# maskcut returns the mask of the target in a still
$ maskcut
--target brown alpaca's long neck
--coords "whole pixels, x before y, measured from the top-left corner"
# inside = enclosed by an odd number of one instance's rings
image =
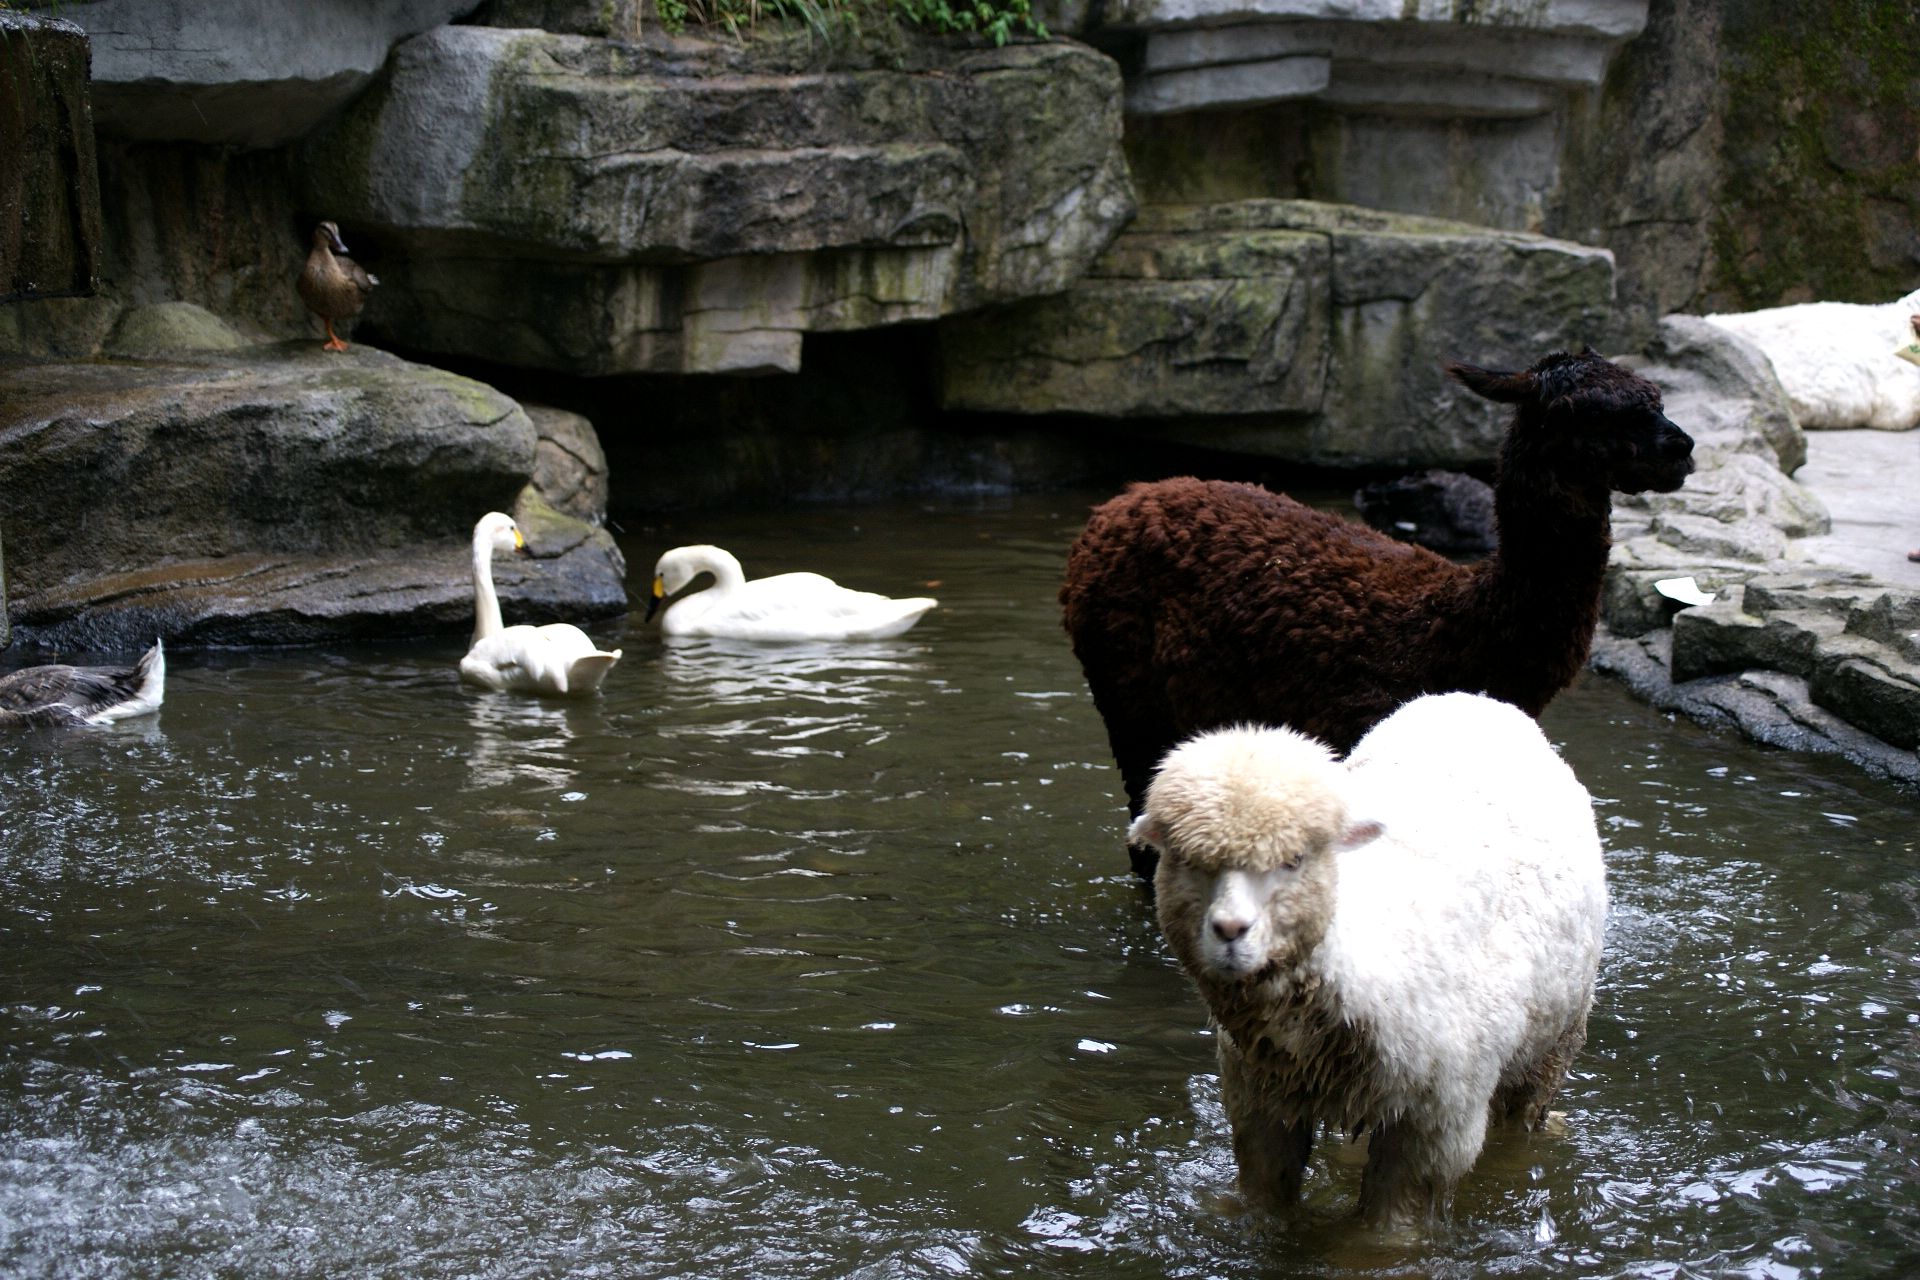
[[[1535,714],[1585,666],[1599,614],[1599,599],[1610,552],[1610,494],[1602,484],[1567,485],[1559,477],[1528,475],[1523,469],[1504,473],[1495,495],[1498,545],[1492,557],[1475,567],[1465,611],[1473,649],[1482,665],[1478,686]]]

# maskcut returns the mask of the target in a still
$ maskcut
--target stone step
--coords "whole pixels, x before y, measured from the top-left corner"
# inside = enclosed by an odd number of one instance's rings
[[[1755,670],[1769,670],[1803,677],[1813,703],[1891,744],[1910,749],[1920,745],[1920,596],[1845,580],[1832,585],[1775,578],[1751,581],[1712,604],[1681,611],[1673,618],[1670,669],[1674,683]]]
[[[1576,30],[1401,20],[1367,23],[1345,17],[1329,20],[1266,21],[1149,31],[1137,74],[1128,86],[1128,111],[1145,114],[1256,106],[1291,99],[1316,99],[1342,107],[1452,116],[1511,117],[1544,114],[1560,104],[1563,91],[1601,85],[1621,37]]]
[[[1920,664],[1888,658],[1888,651],[1876,645],[1868,651],[1820,664],[1809,679],[1809,694],[1815,703],[1893,745],[1910,749],[1920,748]]]

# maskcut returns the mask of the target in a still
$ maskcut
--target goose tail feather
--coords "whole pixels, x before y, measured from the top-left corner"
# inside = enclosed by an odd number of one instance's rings
[[[149,713],[158,709],[164,698],[166,665],[162,640],[156,637],[156,642],[129,671],[111,673],[98,696],[102,703],[83,718],[89,723],[102,723]]]

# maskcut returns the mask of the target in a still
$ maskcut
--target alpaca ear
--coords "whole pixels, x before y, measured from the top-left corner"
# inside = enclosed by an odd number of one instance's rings
[[[1127,841],[1129,845],[1147,845],[1162,853],[1166,852],[1167,838],[1164,826],[1149,814],[1143,813],[1131,823],[1128,830]]]
[[[1384,824],[1375,819],[1356,819],[1351,821],[1335,842],[1335,848],[1342,850],[1350,850],[1364,846],[1384,834],[1385,830]]]
[[[1447,374],[1483,398],[1504,403],[1517,403],[1533,399],[1537,390],[1537,379],[1531,371],[1495,371],[1460,363],[1446,365]]]

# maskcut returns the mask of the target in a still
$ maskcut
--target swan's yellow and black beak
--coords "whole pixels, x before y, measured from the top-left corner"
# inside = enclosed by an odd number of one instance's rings
[[[664,580],[657,575],[652,583],[651,592],[647,610],[643,621],[650,622],[658,611],[664,602],[665,595]]]
[[[531,554],[520,528],[516,527],[512,530],[515,553],[526,556]]]

